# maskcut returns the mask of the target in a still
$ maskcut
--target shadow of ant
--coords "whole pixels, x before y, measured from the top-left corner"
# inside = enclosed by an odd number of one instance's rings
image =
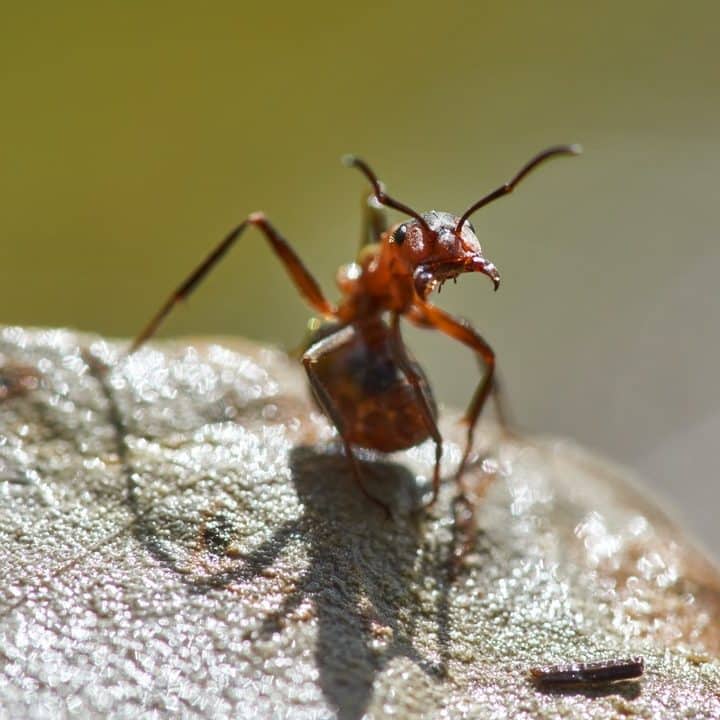
[[[419,510],[422,502],[414,475],[404,466],[386,461],[358,459],[369,490],[402,513],[390,521],[357,488],[344,455],[298,446],[289,452],[288,463],[301,514],[276,526],[271,536],[250,552],[242,553],[232,549],[242,517],[248,510],[236,507],[198,514],[196,493],[194,510],[185,510],[174,504],[163,508],[163,500],[190,490],[198,479],[179,487],[160,475],[161,488],[148,491],[145,485],[152,485],[152,473],[136,467],[126,438],[129,430],[100,369],[94,372],[108,400],[110,420],[116,431],[117,450],[127,485],[126,502],[133,516],[132,533],[151,555],[175,572],[182,583],[194,594],[236,590],[237,584],[262,578],[296,540],[303,542],[306,565],[278,608],[268,613],[244,639],[258,642],[308,618],[317,618],[317,633],[314,653],[320,691],[341,720],[354,720],[366,715],[377,677],[394,658],[407,658],[431,681],[447,677],[450,658],[450,592],[461,570],[460,559],[471,544],[477,555],[481,533],[474,515],[467,517],[472,504],[459,495],[451,504],[452,529],[443,541],[427,529],[434,519]],[[642,691],[635,681],[601,687],[537,688],[540,693],[553,696],[582,695],[592,698],[616,695],[632,701]],[[417,592],[429,578],[432,588],[433,606],[428,612]],[[435,647],[427,647],[430,634],[418,625],[429,621],[435,625]],[[483,495],[492,477],[488,474],[474,491],[475,501]],[[314,608],[311,614],[297,612],[307,601]],[[416,647],[415,636],[423,636],[425,648]]]
[[[145,470],[138,472],[126,441],[129,429],[105,378],[106,368],[92,359],[91,369],[108,401],[109,420],[115,429],[118,455],[127,485],[126,502],[133,516],[132,531],[137,541],[156,559],[175,572],[192,593],[205,594],[261,577],[296,539],[306,545],[307,565],[278,609],[268,614],[248,639],[262,640],[284,630],[299,607],[310,600],[318,623],[315,657],[322,694],[341,720],[354,720],[365,715],[372,696],[376,678],[394,658],[407,657],[431,680],[446,677],[450,654],[449,591],[456,577],[455,534],[448,546],[427,543],[426,514],[421,511],[423,493],[410,470],[394,462],[358,459],[368,490],[402,512],[391,520],[363,496],[342,453],[322,453],[310,447],[296,447],[289,452],[291,479],[302,510],[301,515],[278,526],[272,536],[248,554],[230,552],[243,509],[233,508],[205,514],[198,537],[190,537],[188,527],[197,526],[197,512],[170,511],[162,506],[165,496],[181,489],[164,484],[163,492],[146,494]],[[420,587],[429,577],[438,593],[432,619],[436,626],[435,647],[427,658],[413,643],[420,606],[410,591],[413,585]],[[193,565],[211,567],[210,573],[189,572],[188,548],[196,545],[192,554],[231,562],[203,563],[202,557]]]
[[[279,607],[265,616],[260,625],[246,639],[262,641],[296,623],[299,609],[309,602],[317,622],[317,636],[314,654],[322,693],[341,720],[354,720],[366,714],[376,678],[395,657],[409,658],[430,680],[445,677],[449,655],[449,591],[454,579],[452,547],[426,547],[422,540],[427,536],[423,512],[407,513],[389,520],[362,495],[342,454],[325,454],[308,447],[298,447],[290,451],[289,463],[293,485],[302,508],[300,516],[275,527],[272,536],[250,553],[232,552],[239,511],[224,509],[208,514],[201,525],[193,562],[212,569],[205,573],[188,572],[188,564],[172,553],[160,538],[158,518],[137,511],[135,535],[155,557],[174,569],[193,594],[228,589],[261,576],[298,540],[305,544],[306,566]],[[371,492],[389,500],[393,508],[422,506],[415,476],[403,466],[391,462],[361,460],[361,468]],[[420,605],[412,594],[412,585],[421,586],[428,575],[439,592],[432,618],[437,630],[431,659],[413,643]],[[223,560],[215,565],[205,560]]]

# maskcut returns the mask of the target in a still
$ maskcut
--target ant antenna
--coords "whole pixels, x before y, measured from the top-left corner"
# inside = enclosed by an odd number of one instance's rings
[[[551,147],[543,151],[530,160],[512,179],[478,201],[465,211],[459,220],[455,228],[456,233],[460,232],[463,225],[473,213],[482,207],[501,197],[512,192],[517,184],[536,167],[546,160],[555,156],[562,155],[579,155],[582,151],[581,145],[576,144],[571,145],[563,145]]]
[[[428,232],[432,232],[426,220],[418,213],[408,206],[401,203],[386,194],[381,183],[374,172],[365,161],[353,155],[345,155],[342,159],[343,164],[348,167],[354,167],[358,169],[363,173],[373,186],[375,197],[379,203],[385,206],[390,207],[415,218]]]

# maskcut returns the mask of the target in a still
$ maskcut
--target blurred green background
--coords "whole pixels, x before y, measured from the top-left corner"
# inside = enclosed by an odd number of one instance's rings
[[[486,278],[467,276],[445,289],[438,303],[471,319],[496,349],[517,422],[533,431],[568,435],[634,467],[670,499],[670,505],[717,552],[720,546],[715,445],[720,429],[718,368],[718,199],[720,104],[719,6],[716,2],[485,3],[419,1],[388,3],[5,3],[0,30],[0,77],[2,90],[0,184],[0,299],[6,323],[69,326],[121,337],[135,334],[169,292],[229,228],[253,210],[264,209],[289,238],[332,296],[335,268],[353,257],[359,234],[360,174],[340,167],[339,156],[351,150],[371,161],[396,197],[421,209],[459,211],[507,178],[534,153],[552,143],[579,141],[587,151],[581,158],[556,160],[529,178],[514,195],[472,218],[486,252],[502,271],[503,284],[496,295]],[[259,235],[254,231],[164,328],[164,334],[239,334],[292,348],[301,336],[308,313]],[[410,333],[415,352],[427,365],[442,402],[464,405],[478,375],[470,353],[436,334]]]

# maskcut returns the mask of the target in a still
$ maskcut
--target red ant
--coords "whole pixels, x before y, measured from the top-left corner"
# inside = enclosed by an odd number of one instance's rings
[[[419,213],[389,196],[371,168],[361,159],[348,155],[343,162],[362,171],[374,189],[367,202],[363,242],[356,261],[341,267],[336,280],[343,297],[337,306],[330,303],[293,249],[262,213],[254,213],[236,227],[174,292],[132,344],[132,353],[151,337],[176,303],[188,296],[250,224],[261,230],[304,298],[324,320],[311,337],[302,358],[316,402],[338,431],[357,483],[369,498],[382,505],[365,490],[353,446],[386,452],[408,449],[432,437],[436,449],[430,505],[434,503],[439,491],[442,438],[437,426],[437,409],[426,375],[404,347],[400,325],[401,316],[417,327],[436,329],[471,348],[486,369],[463,417],[467,427],[466,445],[456,476],[459,483],[471,450],[476,423],[490,392],[497,398],[497,385],[494,381],[495,355],[490,346],[468,323],[452,316],[428,302],[428,296],[448,280],[466,272],[480,272],[490,277],[496,291],[501,279],[495,265],[484,257],[469,216],[485,205],[512,192],[518,183],[539,164],[554,156],[579,154],[580,148],[574,144],[551,147],[535,156],[510,180],[469,207],[460,217],[444,212]],[[381,206],[392,208],[412,218],[387,228]]]

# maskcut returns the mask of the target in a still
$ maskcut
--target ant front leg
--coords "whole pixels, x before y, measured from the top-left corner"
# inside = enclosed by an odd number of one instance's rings
[[[344,427],[344,420],[330,393],[326,388],[317,370],[316,365],[323,357],[341,349],[354,340],[354,329],[351,325],[347,325],[312,345],[303,355],[302,362],[307,374],[311,387],[318,402],[335,427],[342,441],[346,456],[350,464],[355,481],[365,496],[376,505],[383,509],[387,517],[391,517],[391,512],[387,505],[369,493],[364,484],[358,462]]]
[[[376,198],[374,192],[368,195],[364,193],[362,199],[362,227],[360,245],[360,251],[366,246],[379,242],[381,236],[388,228],[387,218],[382,206]]]
[[[420,327],[436,329],[459,341],[473,350],[486,369],[475,391],[463,418],[464,422],[467,426],[466,446],[456,476],[459,483],[472,448],[475,428],[481,412],[490,393],[494,394],[502,426],[505,422],[503,404],[497,395],[498,391],[495,381],[495,353],[487,343],[467,322],[453,316],[428,303],[418,303],[413,306],[408,315],[409,320]]]
[[[274,252],[286,268],[298,291],[319,314],[327,318],[335,317],[335,308],[326,300],[318,283],[286,240],[271,224],[263,213],[254,213],[230,232],[206,258],[183,282],[171,295],[147,325],[135,339],[129,352],[132,353],[153,336],[164,319],[178,302],[188,297],[199,283],[222,258],[249,225],[254,225],[264,234]]]
[[[517,432],[513,429],[514,423],[512,413],[510,409],[504,382],[497,368],[493,376],[492,386],[490,390],[490,396],[494,404],[497,421],[504,435],[508,437],[517,439]]]
[[[420,327],[436,329],[470,347],[487,369],[480,381],[474,393],[463,419],[467,426],[466,445],[456,475],[459,492],[453,503],[453,513],[455,520],[453,531],[451,571],[452,578],[458,574],[465,558],[476,543],[477,517],[475,510],[477,504],[495,478],[495,473],[483,472],[468,494],[463,479],[463,474],[473,443],[474,431],[481,411],[490,393],[497,393],[495,374],[495,356],[493,351],[480,335],[464,321],[454,317],[427,303],[416,303],[408,314],[409,320]],[[498,403],[498,412],[502,420],[502,408]]]

